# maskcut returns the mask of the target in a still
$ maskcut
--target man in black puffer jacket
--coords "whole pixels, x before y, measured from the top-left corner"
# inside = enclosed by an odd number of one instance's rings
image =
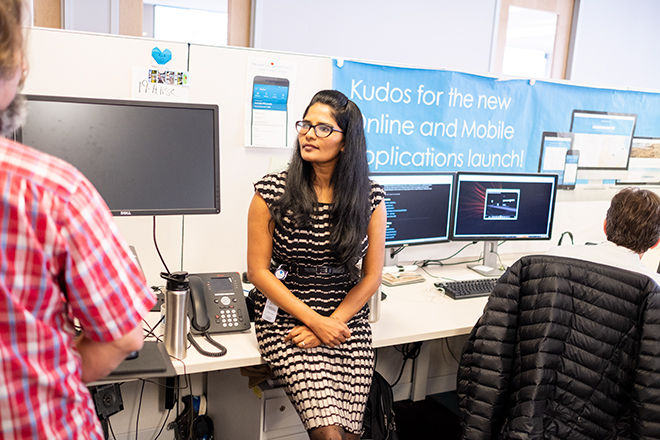
[[[660,289],[657,276],[640,263],[641,255],[660,240],[660,197],[648,191],[628,188],[615,195],[608,211],[605,226],[608,242],[595,246],[560,248],[562,254],[523,257],[507,270],[492,292],[484,313],[472,331],[461,358],[457,379],[457,388],[464,439],[660,439]]]

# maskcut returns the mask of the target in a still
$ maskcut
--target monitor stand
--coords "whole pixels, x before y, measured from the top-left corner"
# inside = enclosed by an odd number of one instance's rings
[[[505,272],[500,269],[499,258],[497,253],[498,241],[484,241],[483,260],[483,264],[472,264],[467,267],[486,277],[499,277]]]
[[[390,266],[398,266],[398,255],[407,245],[405,244],[398,247],[388,248],[385,249],[385,253],[384,264],[385,267]]]

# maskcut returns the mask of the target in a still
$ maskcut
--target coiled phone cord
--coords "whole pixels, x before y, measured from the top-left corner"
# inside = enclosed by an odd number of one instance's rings
[[[195,347],[195,349],[203,355],[209,357],[220,357],[226,354],[227,350],[223,345],[216,341],[211,338],[207,331],[202,333],[202,334],[207,341],[211,344],[220,350],[217,352],[210,352],[202,348],[195,340],[192,333],[188,333],[187,337],[189,342]]]

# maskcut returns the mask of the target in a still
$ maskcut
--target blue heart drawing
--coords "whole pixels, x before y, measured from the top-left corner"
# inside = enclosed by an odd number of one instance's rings
[[[171,60],[172,58],[172,54],[170,50],[166,49],[162,51],[157,47],[152,48],[152,56],[157,63],[161,65],[165,64]]]

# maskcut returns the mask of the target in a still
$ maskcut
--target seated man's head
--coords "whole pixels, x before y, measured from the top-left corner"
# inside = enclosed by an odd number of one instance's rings
[[[605,230],[608,241],[642,254],[657,244],[660,237],[660,197],[651,191],[635,188],[625,188],[615,195],[607,212],[605,223]]]

